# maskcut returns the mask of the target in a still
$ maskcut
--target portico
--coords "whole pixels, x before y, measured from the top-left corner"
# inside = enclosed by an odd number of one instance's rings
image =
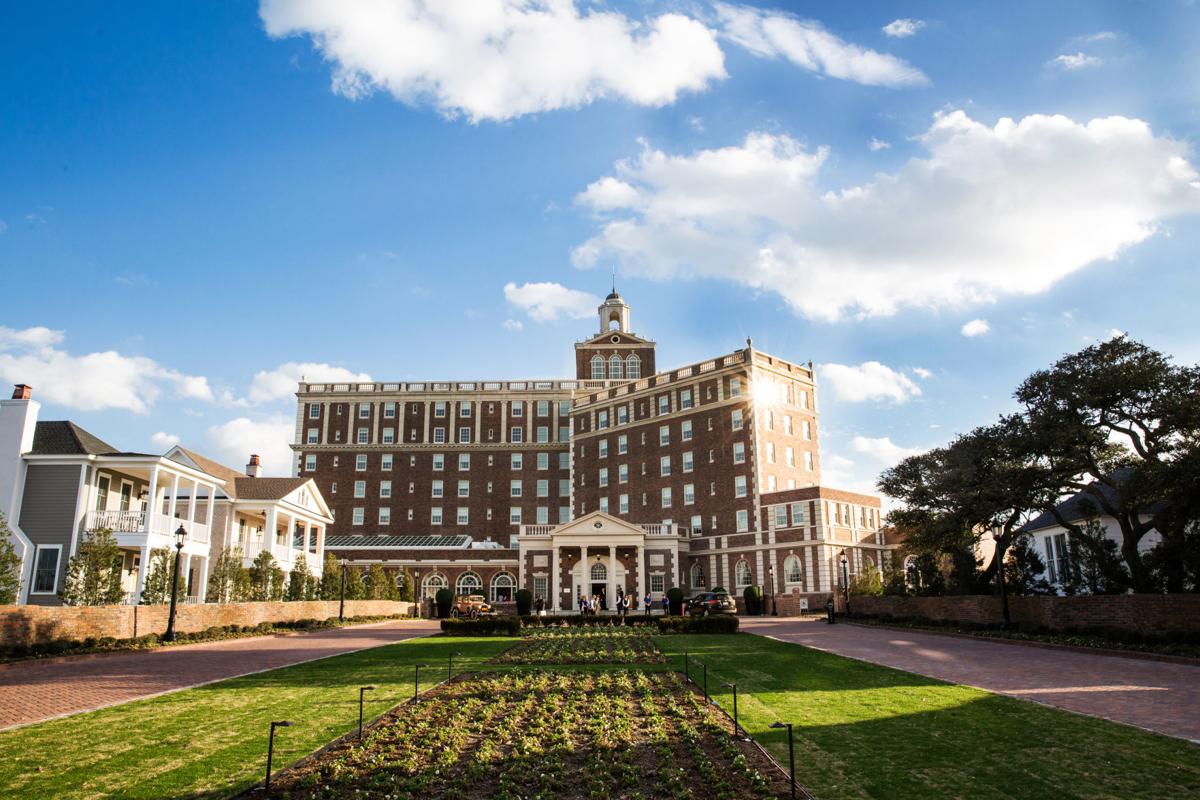
[[[531,590],[535,597],[544,596],[549,611],[578,610],[578,598],[600,595],[607,610],[613,610],[615,600],[621,593],[633,593],[640,603],[648,592],[657,601],[669,587],[678,585],[678,567],[681,547],[686,551],[687,539],[674,524],[634,524],[598,511],[561,525],[523,525],[518,540],[521,585]]]

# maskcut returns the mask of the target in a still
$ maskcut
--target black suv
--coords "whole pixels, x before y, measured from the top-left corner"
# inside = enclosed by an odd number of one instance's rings
[[[687,601],[687,614],[695,616],[701,616],[718,613],[736,613],[736,605],[734,601],[727,593],[719,592],[705,592],[699,594]]]

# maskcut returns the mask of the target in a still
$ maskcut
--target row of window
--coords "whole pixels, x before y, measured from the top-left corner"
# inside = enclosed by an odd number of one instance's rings
[[[803,566],[799,557],[793,554],[788,556],[783,563],[783,571],[784,581],[787,586],[800,586],[803,581]],[[753,578],[750,564],[744,559],[739,559],[734,566],[734,584],[736,589],[744,589],[752,585]],[[705,589],[705,579],[702,564],[697,562],[691,566],[689,576],[692,589]]]
[[[471,524],[469,507],[464,506],[456,507],[454,511],[453,524],[448,520],[442,506],[435,506],[430,509],[429,524],[433,526],[452,524],[466,526]],[[547,506],[538,506],[535,510],[536,524],[543,525],[551,524],[551,508]],[[366,509],[362,507],[352,507],[351,525],[364,526],[366,517]],[[392,521],[392,509],[388,507],[379,507],[377,521],[380,526],[390,525]],[[524,522],[522,508],[514,506],[509,509],[509,524],[519,525]],[[557,524],[564,524],[571,519],[569,506],[559,506],[557,510]],[[414,512],[411,508],[406,510],[407,521],[414,521]],[[489,507],[485,514],[487,521],[493,521],[493,511]]]
[[[535,465],[537,470],[549,470],[554,454],[546,452],[535,453]],[[472,453],[459,453],[457,457],[457,471],[467,471],[471,469],[472,461]],[[431,456],[431,470],[443,472],[446,468],[445,454],[437,453]],[[380,471],[392,471],[395,461],[395,454],[380,454]],[[520,470],[524,468],[525,460],[523,453],[512,453],[509,458],[511,470]],[[355,454],[355,471],[367,471],[369,466],[369,454]],[[308,453],[304,458],[304,470],[313,472],[318,466],[318,455]],[[557,454],[557,465],[560,470],[569,470],[569,453],[564,451]],[[409,466],[413,468],[417,467],[417,455],[409,455]],[[488,454],[486,464],[490,467],[494,466],[495,454]],[[332,467],[339,467],[340,455],[332,455]]]
[[[552,483],[547,479],[536,479],[535,490],[537,497],[549,497]],[[471,480],[457,480],[456,497],[468,499],[471,495]],[[430,490],[430,497],[439,498],[446,496],[445,481],[433,479]],[[378,487],[378,496],[385,499],[393,496],[393,482],[389,480],[381,480]],[[522,497],[524,493],[524,482],[520,479],[510,480],[509,497]],[[353,497],[358,499],[367,497],[367,480],[356,480],[353,485]],[[568,497],[570,492],[569,479],[560,479],[557,483],[557,497]],[[408,494],[415,493],[416,482],[408,482]],[[493,482],[489,481],[486,484],[486,493],[490,495],[493,491]],[[331,485],[331,494],[337,494],[338,484],[334,481]]]
[[[469,426],[459,426],[454,435],[456,442],[463,444],[474,443],[474,429]],[[535,426],[533,442],[546,443],[551,442],[549,426]],[[431,429],[431,442],[440,444],[448,442],[447,427],[439,426]],[[397,442],[395,427],[384,427],[381,432],[380,444],[393,444]],[[354,443],[359,444],[371,444],[370,428],[366,427],[358,427]],[[508,442],[516,443],[524,442],[525,430],[521,427],[514,427],[509,430]],[[306,430],[306,444],[320,444],[319,428],[312,427]],[[558,426],[558,438],[554,441],[565,442],[570,440],[570,426]],[[410,431],[409,440],[413,442],[419,441],[419,432],[415,428]],[[490,428],[487,432],[487,441],[496,442],[496,431]],[[340,431],[337,438],[340,440]]]
[[[509,572],[499,572],[491,579],[489,598],[491,602],[512,602],[515,598],[517,583],[516,578]],[[455,582],[455,593],[461,595],[483,594],[483,582],[479,575],[472,571],[468,571],[461,574]],[[439,590],[448,587],[447,577],[438,572],[433,572],[423,579],[421,591],[422,597],[426,599],[434,598]]]
[[[623,359],[615,353],[607,359],[597,353],[590,361],[591,380],[635,380],[641,378],[641,358],[634,353]]]
[[[545,417],[550,415],[552,401],[546,400],[531,401],[535,416]],[[448,417],[449,401],[433,401],[433,416],[439,418]],[[386,419],[395,419],[397,411],[398,402],[384,402],[382,406],[382,417]],[[471,418],[474,402],[461,400],[458,404],[458,417],[463,418]],[[515,417],[524,417],[524,401],[517,400],[510,403],[510,416]],[[357,418],[362,419],[370,419],[372,403],[357,403]],[[321,415],[321,404],[311,402],[308,415],[309,419],[319,419]],[[558,405],[558,413],[564,417],[570,414],[570,400],[556,401]],[[487,402],[487,414],[495,413],[495,402]],[[413,402],[411,411],[414,415],[419,414],[421,405]],[[339,403],[336,407],[336,413],[340,415],[343,409]]]

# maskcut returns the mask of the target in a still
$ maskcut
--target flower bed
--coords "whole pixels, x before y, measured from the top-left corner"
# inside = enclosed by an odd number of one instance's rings
[[[285,798],[493,798],[503,800],[526,798],[600,799],[744,800],[790,796],[787,778],[753,745],[732,738],[732,723],[689,688],[679,674],[618,671],[593,674],[529,671],[462,676],[433,690],[419,703],[399,706],[370,727],[361,742],[351,737],[276,777],[272,786],[275,796]]]
[[[588,629],[578,628],[552,629],[527,630],[523,641],[492,659],[490,663],[499,664],[615,664],[662,663],[665,659],[646,630],[633,628],[606,628]]]

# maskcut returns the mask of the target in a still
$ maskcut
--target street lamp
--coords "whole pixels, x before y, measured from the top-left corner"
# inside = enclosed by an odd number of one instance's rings
[[[460,656],[464,655],[460,652],[450,652],[448,655],[448,668],[447,681],[452,677],[453,663],[453,658],[456,656]]]
[[[789,769],[791,785],[791,799],[795,800],[796,796],[796,786],[794,760],[793,727],[791,723],[774,722],[768,726],[772,729],[787,729],[789,752]]]
[[[376,690],[375,686],[371,685],[371,686],[360,687],[360,704],[359,713],[358,738],[361,742],[363,732],[364,702],[365,692],[367,691]]]
[[[174,572],[172,581],[170,605],[167,629],[162,638],[163,641],[172,642],[176,640],[175,626],[177,603],[177,594],[181,561],[181,552],[188,534],[181,524],[175,533],[176,541],[176,552],[174,562]]]
[[[845,613],[849,616],[849,597],[848,574],[848,560],[845,549],[840,552],[840,561],[842,573],[842,583],[845,605]]]
[[[419,696],[419,674],[421,668],[427,668],[430,666],[425,663],[420,663],[415,665],[414,688],[414,700]]]
[[[773,562],[768,565],[769,578],[771,586],[771,606],[772,608],[771,615],[775,617],[779,616],[777,608],[777,597],[776,584],[774,576],[774,566]]]
[[[273,744],[276,727],[289,727],[294,724],[289,721],[271,721],[270,728],[268,752],[265,781],[265,792],[268,796],[270,793],[271,775],[273,754]]]
[[[738,716],[738,695],[736,683],[722,683],[722,688],[727,688],[732,690],[733,698],[733,719],[735,727],[735,738],[739,738],[740,726]]]
[[[344,558],[338,561],[341,571],[340,592],[339,615],[339,622],[344,621],[345,588],[346,580],[346,571],[348,560]]]

